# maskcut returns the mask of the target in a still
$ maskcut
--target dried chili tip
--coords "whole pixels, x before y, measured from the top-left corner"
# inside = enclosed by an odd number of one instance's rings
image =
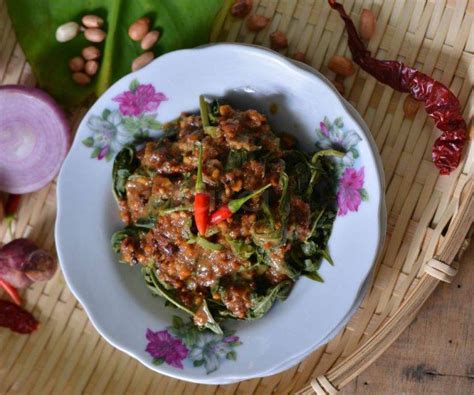
[[[348,43],[353,59],[361,68],[381,82],[401,92],[409,93],[415,100],[424,102],[427,114],[431,117],[442,134],[435,142],[432,151],[432,159],[442,175],[448,174],[457,168],[460,162],[463,149],[467,139],[467,126],[462,116],[459,100],[446,86],[426,75],[397,61],[383,61],[372,57],[359,36],[351,19],[346,13],[343,6],[334,0],[328,0],[329,5],[339,13],[345,24],[348,35]]]
[[[11,302],[4,300],[0,300],[0,327],[5,327],[17,333],[24,334],[28,334],[34,332],[39,326],[39,322],[34,318],[32,314],[28,312],[21,307]]]
[[[9,194],[7,201],[5,205],[5,215],[7,219],[11,218],[13,219],[16,214],[18,210],[21,195],[13,194]]]
[[[231,8],[231,14],[235,17],[240,18],[244,18],[251,12],[253,5],[253,1],[251,0],[235,0],[234,3]]]

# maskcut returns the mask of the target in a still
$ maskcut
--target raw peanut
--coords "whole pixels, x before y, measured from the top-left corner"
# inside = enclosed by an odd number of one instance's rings
[[[305,53],[301,52],[295,52],[292,57],[293,59],[304,63],[306,62]]]
[[[103,30],[96,28],[88,28],[84,31],[84,35],[87,40],[93,42],[97,42],[97,43],[101,42],[105,39],[106,35],[106,34]]]
[[[403,106],[403,110],[405,114],[408,118],[413,118],[416,114],[420,106],[420,102],[415,100],[414,98],[409,95],[405,98],[405,100]]]
[[[375,31],[376,23],[375,15],[372,11],[367,9],[363,9],[360,16],[359,27],[359,34],[363,39],[368,40],[372,37]]]
[[[239,18],[243,18],[247,16],[250,12],[252,10],[253,2],[252,0],[234,0],[234,2],[231,9],[231,14],[235,17]]]
[[[147,51],[149,52],[145,52],[136,58],[134,60],[131,67],[132,71],[136,71],[140,69],[152,61],[154,57],[154,55],[152,51]]]
[[[333,84],[337,90],[341,95],[344,95],[345,91],[345,87],[343,83],[343,82],[337,80],[333,82]]]
[[[143,50],[147,50],[154,46],[158,39],[159,39],[160,33],[159,31],[149,31],[144,37],[141,41],[140,45]]]
[[[249,16],[246,21],[248,30],[255,32],[257,32],[263,30],[268,24],[270,20],[270,19],[262,15],[256,14]]]
[[[352,60],[349,59],[343,56],[335,55],[330,59],[328,66],[328,68],[337,74],[347,77],[352,75],[354,72],[354,68]]]
[[[99,65],[97,61],[94,60],[90,60],[86,62],[85,65],[84,69],[86,74],[90,76],[94,76],[97,72]]]
[[[72,77],[75,83],[79,85],[86,85],[90,83],[91,82],[91,78],[86,74],[82,72],[76,72],[72,74]]]
[[[82,71],[84,67],[84,59],[78,56],[71,59],[70,58],[69,65],[69,69],[74,72]]]
[[[143,39],[148,32],[149,31],[150,23],[150,19],[147,17],[143,17],[138,19],[132,24],[131,24],[128,30],[128,34],[131,39],[135,41],[139,41]]]
[[[55,34],[56,40],[59,42],[66,42],[71,40],[76,37],[80,30],[80,25],[75,22],[68,22],[58,27]]]
[[[276,31],[270,34],[270,44],[272,49],[275,50],[279,50],[284,49],[288,47],[288,40],[286,36],[283,32],[279,31]]]
[[[82,57],[86,60],[94,60],[99,58],[101,54],[100,50],[97,47],[93,46],[87,46],[89,47],[85,47],[82,51]]]
[[[84,15],[82,19],[82,24],[87,28],[99,28],[103,26],[104,22],[104,21],[101,17],[94,15]]]

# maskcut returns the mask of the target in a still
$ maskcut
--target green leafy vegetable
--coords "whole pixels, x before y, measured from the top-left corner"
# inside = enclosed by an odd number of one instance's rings
[[[136,152],[135,147],[131,145],[128,145],[123,147],[121,151],[117,155],[114,161],[112,173],[113,186],[113,190],[115,195],[118,200],[126,198],[126,183],[128,179],[140,165],[140,162],[136,156]]]
[[[226,240],[229,244],[234,254],[243,260],[247,260],[255,253],[255,249],[250,244],[246,244],[244,240],[236,239],[232,239],[226,236]]]
[[[19,42],[31,66],[40,86],[52,94],[57,100],[66,105],[77,105],[93,94],[99,96],[114,82],[130,72],[132,60],[142,53],[139,42],[132,41],[128,36],[127,29],[136,19],[148,15],[152,21],[152,28],[160,30],[161,36],[156,46],[152,49],[157,56],[176,49],[196,46],[208,42],[215,19],[217,30],[222,23],[222,19],[231,4],[231,0],[202,0],[197,7],[195,0],[136,0],[132,1],[116,0],[7,0],[8,11]],[[80,22],[81,17],[86,14],[96,14],[104,19],[107,38],[100,46],[103,54],[98,75],[89,86],[78,86],[72,81],[68,63],[72,57],[80,55],[82,49],[90,44],[81,34],[71,41],[64,43],[57,42],[54,35],[57,27],[69,21]]]
[[[131,237],[138,241],[141,236],[145,230],[139,227],[135,226],[130,226],[115,232],[112,236],[111,241],[112,249],[116,254],[120,254],[121,250],[121,243],[126,237]],[[125,262],[120,259],[121,262]]]
[[[211,242],[205,238],[199,235],[195,236],[194,234],[188,241],[189,244],[197,243],[199,245],[203,248],[209,250],[214,251],[218,251],[223,249],[223,246],[219,244]]]
[[[239,168],[248,160],[249,152],[245,150],[230,150],[227,159],[225,167],[226,170],[231,170],[235,168]]]
[[[269,311],[277,298],[282,301],[286,299],[290,292],[292,288],[293,284],[291,281],[283,281],[268,289],[265,295],[252,294],[251,300],[252,304],[251,308],[247,311],[246,319],[249,320],[259,319]]]

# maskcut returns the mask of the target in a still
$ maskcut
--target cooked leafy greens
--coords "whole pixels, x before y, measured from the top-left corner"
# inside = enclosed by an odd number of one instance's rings
[[[165,299],[167,305],[177,308],[191,316],[196,326],[222,333],[219,323],[225,319],[255,320],[264,316],[278,300],[285,300],[297,280],[302,276],[320,282],[324,281],[318,273],[323,260],[333,265],[327,246],[337,211],[336,196],[338,177],[332,158],[341,158],[345,153],[330,149],[307,153],[298,149],[281,149],[278,137],[271,132],[264,116],[253,110],[243,112],[200,97],[199,115],[183,115],[177,120],[165,125],[165,136],[145,144],[145,148],[138,150],[131,146],[124,147],[116,157],[113,169],[113,188],[120,205],[122,218],[128,226],[114,234],[112,241],[113,248],[123,262],[142,265],[143,276],[152,293]],[[196,182],[197,140],[203,148],[203,175],[206,193],[212,193],[211,210],[227,212],[225,219],[210,223],[205,234],[199,234],[194,219],[194,187]],[[234,203],[253,195],[243,205]]]

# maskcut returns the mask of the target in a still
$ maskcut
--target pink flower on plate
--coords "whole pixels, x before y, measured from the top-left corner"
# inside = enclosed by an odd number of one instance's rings
[[[162,101],[168,100],[164,93],[160,92],[156,92],[152,84],[138,84],[137,86],[133,86],[133,89],[125,92],[113,98],[113,101],[118,102],[120,113],[125,116],[138,116],[144,113],[153,111],[157,109]]]
[[[168,364],[177,368],[183,369],[182,361],[188,356],[189,351],[185,346],[182,341],[174,337],[166,330],[154,332],[148,328],[146,335],[146,337],[149,342],[145,350],[147,352],[156,360],[160,362],[165,362]]]
[[[325,123],[324,122],[320,122],[320,128],[322,133],[327,137],[329,137],[329,131]]]
[[[350,211],[358,211],[358,209],[363,197],[361,194],[363,190],[364,178],[364,167],[362,167],[358,170],[351,168],[346,168],[342,176],[339,181],[339,186],[337,194],[338,211],[338,215],[342,216],[346,215]]]

